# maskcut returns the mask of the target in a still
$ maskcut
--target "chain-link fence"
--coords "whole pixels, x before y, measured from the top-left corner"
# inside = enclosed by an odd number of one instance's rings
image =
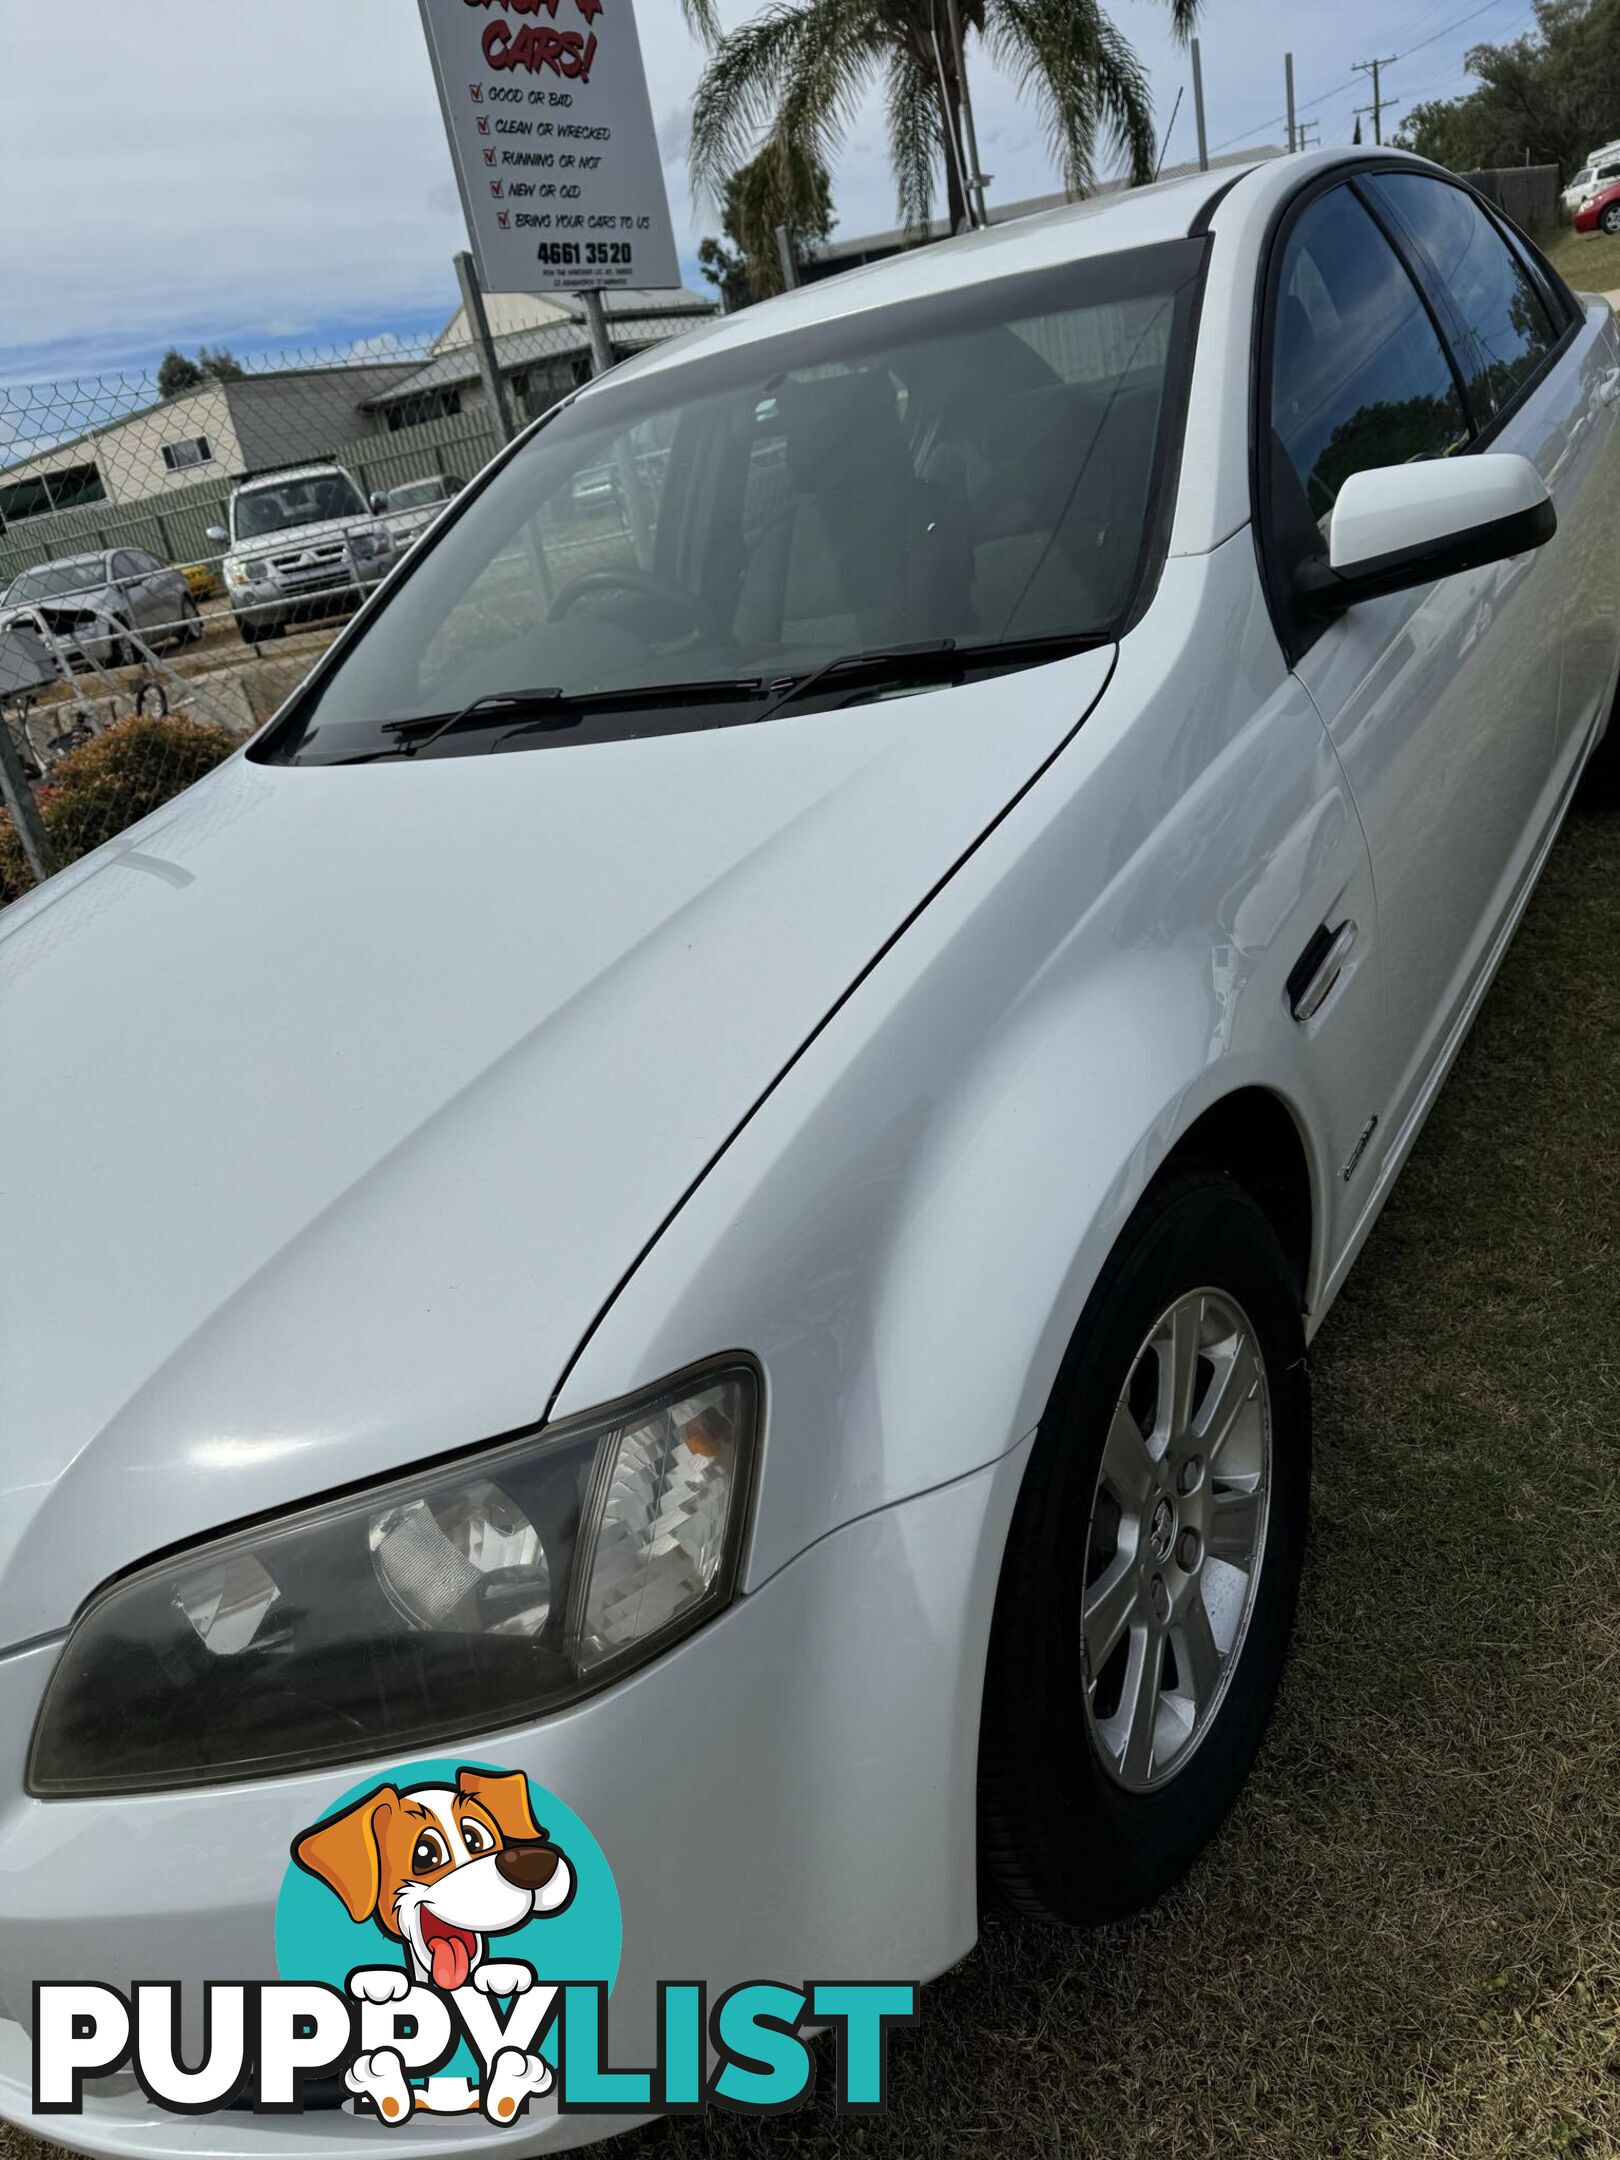
[[[491,345],[478,347],[460,311],[437,337],[378,336],[346,350],[306,351],[246,362],[226,353],[170,354],[158,371],[0,388],[0,774],[0,905],[159,805],[260,725],[290,693],[362,598],[382,580],[503,441],[506,422],[488,396],[493,375],[517,425],[547,409],[590,372],[590,332],[578,301],[489,297]],[[617,357],[679,333],[711,304],[684,292],[618,292],[607,296],[609,334]]]

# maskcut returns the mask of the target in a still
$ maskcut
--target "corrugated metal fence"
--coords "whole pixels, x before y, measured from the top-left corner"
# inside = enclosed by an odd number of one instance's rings
[[[229,497],[237,475],[173,488],[158,497],[122,505],[109,499],[17,520],[0,535],[0,585],[33,565],[97,549],[136,547],[172,564],[217,562],[222,549],[207,537],[209,526],[224,525]],[[422,423],[392,432],[369,433],[334,442],[324,454],[346,467],[366,492],[389,489],[445,471],[464,481],[472,476],[500,447],[494,431],[478,409]]]

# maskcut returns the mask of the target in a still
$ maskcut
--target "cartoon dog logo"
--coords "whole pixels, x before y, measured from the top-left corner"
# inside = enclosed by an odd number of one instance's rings
[[[452,1997],[464,1988],[502,1997],[525,1993],[537,1983],[527,1963],[487,1957],[489,1939],[513,1932],[535,1917],[556,1916],[571,1903],[577,1880],[567,1857],[534,1819],[524,1774],[483,1772],[463,1767],[452,1785],[381,1786],[339,1814],[304,1831],[293,1841],[292,1858],[336,1893],[355,1922],[370,1920],[405,1952],[402,1964],[359,1969],[349,1976],[349,1992],[364,2002],[402,2001],[414,1986],[429,1985]],[[390,2121],[434,2100],[412,2094],[396,2053],[383,2049],[356,2062],[348,2074],[350,2089],[367,2094]],[[495,2065],[484,2107],[508,2119],[520,2100],[548,2088],[551,2074],[542,2059],[508,2051]]]

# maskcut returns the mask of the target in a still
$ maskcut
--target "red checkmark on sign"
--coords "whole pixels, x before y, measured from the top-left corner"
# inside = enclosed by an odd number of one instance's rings
[[[503,182],[499,180],[495,180],[490,183],[490,188],[492,196],[500,199],[503,195]]]
[[[509,229],[510,215],[508,211],[502,210],[497,212],[498,225],[502,230]]]
[[[480,116],[477,121],[478,131],[484,135],[488,135],[490,131],[490,122],[488,116]]]
[[[487,166],[495,166],[497,159],[497,152],[492,148],[484,150],[484,158]]]
[[[483,94],[481,84],[470,84],[469,88],[471,98],[474,103],[481,103]]]

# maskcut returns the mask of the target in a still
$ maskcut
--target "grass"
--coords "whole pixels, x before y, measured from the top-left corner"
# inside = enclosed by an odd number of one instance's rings
[[[1620,290],[1620,236],[1577,233],[1572,226],[1560,226],[1555,235],[1538,236],[1544,252],[1568,283],[1577,291],[1606,293]]]
[[[763,2160],[766,2155],[1049,2155],[1058,2160],[1522,2160],[1620,2155],[1620,1388],[1620,818],[1577,817],[1560,843],[1508,961],[1395,1195],[1313,1353],[1319,1468],[1307,1589],[1281,1706],[1255,1776],[1222,1837],[1188,1883],[1141,1920],[1085,1937],[989,1919],[976,1954],[926,1993],[922,2025],[894,2041],[894,2105],[882,2120],[840,2124],[821,2097],[793,2118],[658,2124],[632,2133],[637,2160]],[[40,2160],[44,2147],[0,2133],[2,2160]]]

